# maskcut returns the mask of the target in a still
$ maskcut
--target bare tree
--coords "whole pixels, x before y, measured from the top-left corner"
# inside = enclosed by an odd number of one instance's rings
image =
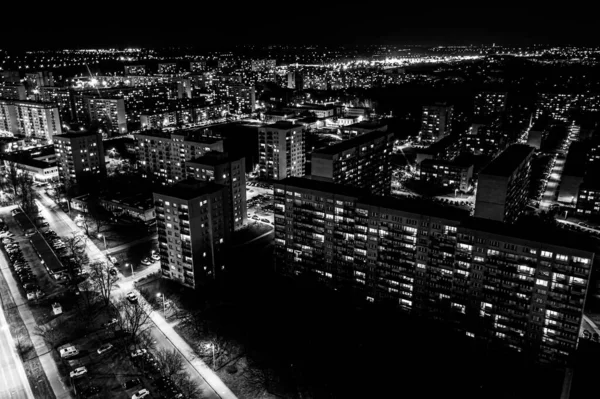
[[[120,300],[117,305],[117,308],[121,316],[119,320],[120,327],[125,331],[129,333],[129,340],[132,345],[139,342],[141,334],[149,328],[150,320],[150,313],[152,312],[152,308],[145,302],[132,303],[127,300]]]
[[[88,209],[87,216],[91,222],[95,225],[96,229],[96,234],[99,234],[102,227],[108,224],[109,220],[110,220],[109,213],[99,202],[98,198],[91,198],[88,204]]]
[[[203,392],[198,383],[192,379],[186,372],[182,374],[177,376],[173,381],[182,394],[187,398],[192,399],[201,399]]]
[[[176,349],[170,350],[163,348],[156,351],[155,356],[160,370],[161,376],[170,379],[175,380],[177,376],[184,373],[184,361],[180,353]]]
[[[243,373],[242,377],[245,383],[246,393],[249,397],[261,397],[269,392],[269,390],[273,387],[275,380],[275,374],[273,370],[264,365],[250,359],[248,359],[247,367]]]
[[[106,262],[92,262],[89,266],[89,280],[93,288],[97,291],[104,302],[105,306],[109,306],[111,293],[118,278],[117,276],[110,273],[111,266]]]
[[[20,205],[24,212],[28,215],[35,215],[38,211],[37,206],[35,203],[35,193],[33,189],[33,180],[32,176],[28,173],[22,173],[17,177],[18,191],[20,195]]]
[[[64,263],[71,279],[71,283],[75,285],[78,271],[80,271],[89,263],[89,259],[85,249],[87,238],[84,236],[73,233],[72,237],[65,237],[62,239],[65,244],[68,254],[71,257],[72,261]]]
[[[15,162],[8,162],[7,169],[8,181],[10,184],[13,190],[15,198],[18,194],[19,182],[19,172],[18,170]]]

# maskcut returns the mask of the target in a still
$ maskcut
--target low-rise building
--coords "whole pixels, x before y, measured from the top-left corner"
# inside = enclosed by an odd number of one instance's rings
[[[420,163],[420,181],[426,181],[446,187],[457,189],[463,192],[467,192],[470,187],[473,174],[473,163],[427,159]]]
[[[345,140],[367,133],[374,131],[387,131],[388,127],[386,123],[382,122],[363,121],[358,123],[353,124],[346,126],[340,128],[342,139]]]

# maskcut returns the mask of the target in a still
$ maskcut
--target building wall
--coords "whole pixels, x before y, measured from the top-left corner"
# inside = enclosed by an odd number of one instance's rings
[[[463,220],[404,210],[401,205],[379,205],[375,199],[365,200],[333,190],[312,189],[298,186],[288,180],[275,183],[275,251],[276,267],[279,272],[291,276],[308,275],[333,288],[344,287],[353,289],[369,302],[391,303],[410,313],[446,322],[473,338],[493,341],[516,350],[534,350],[542,361],[563,363],[575,351],[585,298],[594,256],[593,252],[552,245],[489,232],[464,225]]]
[[[480,175],[478,181],[476,195],[475,217],[503,221],[505,217],[507,192],[508,190],[508,180],[506,177],[498,176],[492,176]]]
[[[101,136],[98,134],[85,134],[72,136],[68,134],[56,136],[54,143],[57,156],[59,173],[62,183],[69,187],[79,184],[85,179],[89,179],[92,176],[106,176],[106,169],[103,145]]]
[[[88,98],[88,104],[89,116],[91,121],[97,121],[107,128],[110,136],[128,133],[127,132],[127,125],[124,99]]]
[[[161,258],[161,269],[163,277],[171,279],[192,288],[197,288],[207,279],[212,278],[224,268],[225,253],[230,237],[228,231],[223,209],[225,195],[223,190],[207,194],[188,200],[157,193],[154,194],[159,238],[159,250]]]
[[[600,216],[600,187],[596,186],[589,186],[582,184],[580,187],[577,198],[576,207],[576,211],[577,215],[588,216]]]
[[[280,127],[276,125],[268,125],[259,128],[259,176],[264,179],[280,180],[292,176],[304,176],[305,159],[305,141],[304,132],[302,126],[295,126],[290,128]]]
[[[560,187],[559,192],[557,200],[562,203],[569,204],[573,204],[577,203],[580,186],[583,182],[584,178],[583,176],[564,175],[561,176]]]

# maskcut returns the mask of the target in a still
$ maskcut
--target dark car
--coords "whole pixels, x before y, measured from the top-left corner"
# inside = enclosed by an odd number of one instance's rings
[[[82,396],[85,398],[88,398],[96,394],[101,392],[101,388],[98,386],[92,385],[82,392]]]
[[[125,389],[129,389],[134,387],[140,384],[141,383],[139,379],[137,378],[126,381],[126,382],[123,383],[123,388]]]

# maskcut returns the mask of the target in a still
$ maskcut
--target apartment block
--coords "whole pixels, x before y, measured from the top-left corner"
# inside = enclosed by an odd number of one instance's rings
[[[147,71],[146,67],[147,66],[139,64],[141,65],[125,65],[124,67],[124,71],[126,75],[146,75]]]
[[[532,354],[542,362],[564,363],[576,349],[594,256],[595,243],[574,233],[563,230],[534,231],[490,220],[469,217],[467,213],[452,208],[440,207],[418,200],[373,196],[366,191],[307,178],[290,178],[274,183],[275,216],[275,261],[278,272],[290,276],[310,276],[332,288],[350,288],[369,302],[395,304],[406,312],[445,323],[469,337]]]
[[[4,85],[0,85],[0,99],[17,100],[27,100],[27,92],[25,86],[22,84],[6,84]]]
[[[394,140],[394,134],[386,131],[374,131],[329,146],[314,150],[311,156],[311,176],[316,179],[332,182],[354,187],[368,189],[374,194],[381,195],[389,195],[391,188],[391,158]]]
[[[297,177],[304,176],[306,156],[305,155],[305,134],[302,125],[295,124],[283,121],[280,121],[273,124],[261,126],[258,130],[259,148],[259,176],[264,179],[280,180],[289,177]]]
[[[0,100],[0,131],[9,132],[21,136],[38,144],[51,144],[54,136],[62,133],[62,129],[58,109],[55,105],[51,103],[27,101],[5,100]]]
[[[192,179],[187,179],[154,193],[155,211],[156,212],[161,270],[163,278],[171,279],[191,288],[198,288],[208,279],[214,279],[225,267],[225,257],[230,238],[227,203],[226,187],[213,183],[202,182]]]
[[[342,127],[340,129],[343,140],[347,140],[373,131],[387,131],[387,124],[382,123],[378,122],[364,121]]]
[[[475,206],[475,216],[480,218],[489,219],[511,223],[515,222],[526,206],[530,182],[531,164],[534,148],[524,144],[514,144],[506,149],[480,172],[478,178]]]
[[[445,104],[435,104],[437,105],[424,106],[422,111],[421,128],[419,134],[420,141],[428,143],[435,142],[450,134],[453,110],[453,106]]]
[[[54,103],[58,107],[60,118],[63,123],[68,123],[75,119],[74,113],[72,95],[71,91],[68,87],[50,86],[41,86],[39,89],[40,100],[44,102]]]
[[[225,186],[227,190],[229,208],[225,210],[229,213],[229,218],[231,225],[231,230],[237,230],[243,227],[247,221],[246,182],[245,158],[231,156],[227,153],[215,152],[208,152],[204,156],[186,162],[187,172],[187,177],[192,177],[198,180],[212,182]]]
[[[591,183],[582,183],[579,187],[578,195],[577,196],[576,209],[577,215],[588,216],[600,216],[600,186],[597,182]]]
[[[506,92],[491,92],[480,92],[475,96],[474,105],[474,115],[477,117],[492,117],[502,113],[506,110],[507,94]]]
[[[86,179],[92,179],[106,175],[106,168],[102,138],[100,134],[89,132],[78,132],[59,135],[54,137],[54,146],[57,158],[59,175],[61,180],[66,187],[72,187],[82,183]]]
[[[122,98],[87,98],[87,104],[90,120],[92,122],[97,122],[109,137],[127,133],[127,124],[125,106],[125,100]]]
[[[144,170],[143,176],[165,184],[172,184],[185,179],[186,175],[186,162],[202,156],[206,153],[212,151],[223,152],[223,140],[197,136],[184,132],[178,132],[146,131],[136,135],[137,145],[137,153],[139,166]]]
[[[469,189],[473,175],[473,163],[426,159],[420,163],[420,180],[430,182],[438,185],[455,189],[465,192]]]

